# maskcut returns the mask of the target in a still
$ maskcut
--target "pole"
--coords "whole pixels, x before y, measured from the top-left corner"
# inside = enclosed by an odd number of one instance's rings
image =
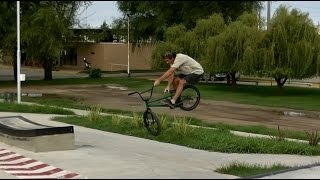
[[[130,21],[129,17],[130,19],[129,15],[127,15],[128,17],[128,33],[127,38],[128,36],[128,42],[127,40],[128,44],[128,60],[127,69],[128,77],[130,77],[130,48],[129,33],[129,29]]]
[[[267,1],[267,28],[268,30],[271,15],[271,1]]]
[[[17,1],[17,103],[20,104],[21,100],[21,89],[20,72],[20,64],[21,64],[20,60],[21,56],[20,49],[20,1]]]

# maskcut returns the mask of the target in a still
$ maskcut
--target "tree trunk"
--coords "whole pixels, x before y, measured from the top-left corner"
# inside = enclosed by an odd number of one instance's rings
[[[232,86],[236,86],[236,82],[237,80],[235,76],[236,72],[232,72],[231,74]]]
[[[277,86],[278,88],[282,88],[285,83],[287,79],[288,78],[275,78],[276,83],[277,81]]]
[[[231,83],[231,79],[230,74],[227,74],[226,76],[227,80],[227,84],[230,85]]]
[[[44,63],[43,61],[44,75],[44,80],[52,80],[52,75],[53,61],[50,59],[45,59]]]

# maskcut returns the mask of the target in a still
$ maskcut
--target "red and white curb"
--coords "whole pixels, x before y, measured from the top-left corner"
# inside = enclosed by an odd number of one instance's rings
[[[10,174],[17,177],[21,179],[87,179],[82,177],[79,174],[70,172],[41,162],[21,155],[14,152],[8,151],[10,150],[2,149],[0,147],[0,171],[2,170],[9,174]]]

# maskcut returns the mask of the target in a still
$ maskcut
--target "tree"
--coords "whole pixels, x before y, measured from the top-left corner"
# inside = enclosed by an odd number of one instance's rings
[[[125,39],[126,36],[127,38],[127,20],[121,17],[116,19],[112,22],[111,26],[112,32],[112,33],[114,36],[116,41],[119,42],[121,41],[119,40]]]
[[[183,24],[188,29],[193,29],[196,25],[197,20],[204,18],[207,18],[214,13],[221,13],[225,19],[234,20],[245,11],[251,11],[260,10],[262,7],[262,1],[117,1],[118,7],[124,16],[130,15],[130,20],[133,39],[135,41],[152,39],[153,41],[164,40],[164,33],[168,27],[179,24]]]
[[[271,19],[268,30],[265,33],[264,38],[257,43],[254,51],[258,54],[254,55],[248,55],[247,61],[252,61],[252,58],[256,59],[256,62],[252,63],[251,72],[256,71],[258,76],[272,77],[275,79],[279,88],[283,86],[288,78],[293,78],[298,79],[309,78],[315,75],[319,72],[320,62],[320,46],[319,35],[316,27],[306,13],[301,12],[295,8],[289,11],[287,7],[281,5],[276,11],[275,16]],[[247,54],[253,54],[252,52]]]
[[[44,80],[52,80],[52,69],[55,62],[59,59],[61,51],[62,51],[67,43],[68,39],[73,36],[73,32],[72,27],[76,22],[75,12],[82,4],[88,2],[74,1],[40,1],[32,10],[29,15],[24,15],[21,26],[22,32],[22,41],[24,41],[26,45],[25,47],[27,54],[27,58],[38,60],[44,69]]]
[[[161,46],[157,46],[155,53],[159,53],[158,48],[163,50],[163,46],[167,45],[168,47],[166,48],[169,52],[169,47],[176,47],[174,48],[176,52],[183,53],[187,54],[194,58],[199,62],[201,62],[205,53],[207,45],[207,41],[209,37],[219,34],[225,27],[225,23],[222,16],[217,14],[214,14],[207,19],[202,19],[198,20],[195,28],[189,31],[187,29],[184,24],[175,25],[170,27],[165,31],[164,35],[164,39],[165,43],[161,43]],[[155,61],[162,61],[161,56],[154,56],[158,59],[152,59]]]
[[[45,71],[44,76],[45,80],[52,80],[52,68],[53,64],[59,57],[61,51],[69,38],[69,37],[73,36],[72,29],[73,25],[77,22],[75,13],[81,5],[91,3],[87,1],[22,1],[20,9],[21,11],[21,50],[24,50],[29,58],[37,60],[41,63]],[[13,65],[15,80],[16,78],[16,51],[17,49],[16,44],[17,40],[16,13],[16,1],[0,1],[0,8],[1,12],[0,21],[3,25],[0,29],[0,36],[2,40],[0,44],[0,48],[5,54],[13,56]]]
[[[200,62],[204,59],[203,58],[206,53],[206,49],[208,45],[208,38],[212,36],[215,36],[219,34],[223,31],[225,30],[226,26],[225,22],[221,14],[217,14],[215,13],[208,18],[206,19],[199,19],[196,24],[195,28],[192,31],[194,37],[194,41],[191,41],[192,46],[195,52],[196,53],[192,54],[194,58],[199,60]]]
[[[238,18],[238,19],[227,26],[224,31],[214,36],[209,37],[208,44],[204,58],[203,64],[206,71],[212,73],[226,73],[231,76],[232,84],[235,85],[236,83],[236,78],[235,76],[236,72],[242,71],[243,64],[244,60],[244,53],[246,48],[250,48],[250,36],[254,33],[258,33],[258,17],[256,13],[245,13]]]
[[[102,30],[99,34],[99,38],[98,41],[108,42],[112,42],[113,40],[113,36],[111,31],[107,23],[104,21],[100,27],[99,29]]]
[[[17,51],[16,42],[16,36],[17,38],[16,31],[16,2],[14,1],[1,1],[0,4],[0,13],[1,11],[0,18],[0,25],[1,23],[0,32],[0,40],[1,38],[0,47],[2,55],[8,55],[12,57],[13,61],[12,63],[14,72],[14,76],[15,80],[17,80],[16,55]]]
[[[172,51],[176,52],[180,52],[181,51],[181,47],[179,47],[173,44],[168,42],[167,42],[162,41],[158,42],[156,47],[154,51],[152,53],[151,65],[151,69],[158,70],[162,70],[167,68],[167,64],[164,63],[162,56],[164,53]]]

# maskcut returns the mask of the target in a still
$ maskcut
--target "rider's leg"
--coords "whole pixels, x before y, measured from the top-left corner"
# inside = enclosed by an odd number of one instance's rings
[[[168,77],[168,85],[171,90],[171,86],[174,86],[175,89],[174,82],[174,78],[175,80],[174,75],[170,75],[172,76]]]
[[[179,82],[180,79],[178,77],[174,77],[172,82],[174,90],[176,90],[178,86]]]
[[[176,78],[177,80],[177,86],[175,94],[173,97],[171,102],[174,104],[175,102],[180,96],[182,92],[185,85],[188,84],[193,84],[198,82],[201,78],[202,76],[203,78],[203,74],[199,75],[195,74],[190,74],[186,75],[182,75]]]
[[[184,85],[187,83],[185,79],[176,78],[178,79],[177,82],[178,82],[175,94],[171,100],[172,104],[175,104],[176,101],[180,96],[183,90]]]

